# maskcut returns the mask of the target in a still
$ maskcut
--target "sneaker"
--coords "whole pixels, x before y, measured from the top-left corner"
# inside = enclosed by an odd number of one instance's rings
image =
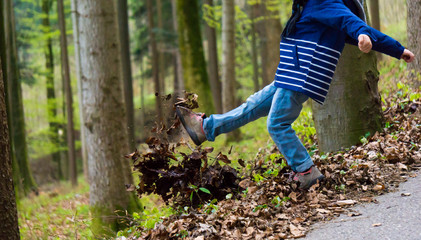
[[[202,143],[207,140],[203,129],[203,119],[206,117],[204,113],[196,113],[187,108],[179,106],[177,106],[176,109],[176,113],[187,132],[195,144],[199,146]]]
[[[298,182],[299,184],[298,188],[304,190],[308,189],[313,185],[325,178],[325,177],[318,169],[314,164],[310,169],[305,172],[292,172],[289,177],[288,182],[289,183],[293,181]]]

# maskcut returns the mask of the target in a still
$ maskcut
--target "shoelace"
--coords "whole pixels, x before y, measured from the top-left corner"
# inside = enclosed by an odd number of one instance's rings
[[[291,171],[291,173],[285,173],[290,176],[289,177],[287,181],[287,183],[289,183],[293,181],[298,181],[300,175],[303,176],[307,174],[311,173],[312,169],[312,166],[308,171],[304,172],[297,172]]]

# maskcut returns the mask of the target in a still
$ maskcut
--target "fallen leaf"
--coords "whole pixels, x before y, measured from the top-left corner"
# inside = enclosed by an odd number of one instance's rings
[[[401,196],[406,197],[407,196],[411,196],[411,193],[401,193]]]
[[[376,223],[372,224],[373,227],[377,227],[382,226],[382,223]]]
[[[353,217],[363,215],[361,213],[357,212],[352,212],[348,213],[349,218],[350,217]]]
[[[342,201],[338,201],[337,200],[336,205],[341,206],[353,205],[358,202],[354,201],[356,200],[340,200]]]
[[[299,228],[292,224],[290,224],[289,227],[292,235],[296,238],[306,236],[303,233]]]
[[[371,189],[374,191],[380,191],[385,189],[385,186],[382,184],[378,184]]]

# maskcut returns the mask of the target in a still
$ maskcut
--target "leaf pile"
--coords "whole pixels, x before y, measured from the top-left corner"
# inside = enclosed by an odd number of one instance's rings
[[[170,200],[174,206],[186,206],[191,205],[196,206],[202,202],[212,199],[224,199],[226,195],[233,192],[233,189],[238,189],[238,179],[236,170],[227,165],[221,166],[217,160],[212,165],[208,165],[208,153],[212,152],[214,148],[197,149],[190,154],[180,153],[182,160],[179,160],[175,157],[174,150],[170,148],[168,143],[161,143],[159,139],[153,137],[147,140],[150,151],[142,155],[137,151],[128,156],[135,161],[134,166],[134,171],[141,173],[140,180],[137,190],[138,195],[155,193],[161,196],[167,204]],[[174,160],[171,164],[169,160]]]
[[[134,171],[140,173],[140,182],[137,187],[132,186],[128,186],[128,190],[132,190],[137,189],[138,195],[155,193],[161,196],[166,203],[170,203],[174,206],[196,206],[206,201],[213,199],[221,200],[238,188],[239,177],[237,175],[237,171],[228,165],[220,166],[219,161],[226,163],[230,162],[227,156],[219,153],[211,165],[208,160],[208,154],[213,152],[213,148],[209,147],[203,149],[199,147],[188,154],[181,152],[176,152],[175,148],[182,143],[170,144],[168,139],[177,134],[180,126],[179,118],[175,117],[171,126],[165,130],[165,125],[157,126],[151,130],[154,135],[145,141],[148,146],[147,152],[142,154],[137,150],[125,157],[132,159],[134,163],[133,167]],[[193,109],[198,107],[197,98],[196,94],[185,92],[185,98],[177,98],[176,106],[181,106]]]
[[[247,189],[242,195],[213,204],[210,202],[199,210],[180,215],[174,215],[166,218],[152,230],[144,230],[142,239],[244,239],[285,239],[305,236],[311,224],[315,222],[329,220],[346,212],[351,216],[362,215],[347,208],[360,202],[373,202],[376,195],[391,191],[401,182],[416,175],[410,171],[421,167],[421,105],[419,99],[415,101],[400,100],[397,105],[388,107],[385,112],[386,127],[383,133],[377,133],[369,139],[363,139],[363,145],[351,147],[348,151],[325,155],[313,154],[314,161],[327,179],[320,185],[315,185],[308,191],[298,191],[295,185],[287,183],[288,176],[279,173],[276,177],[268,177],[258,182],[253,181],[251,176],[239,182],[240,187]],[[285,167],[280,173],[286,172]],[[210,206],[213,211],[208,211]]]

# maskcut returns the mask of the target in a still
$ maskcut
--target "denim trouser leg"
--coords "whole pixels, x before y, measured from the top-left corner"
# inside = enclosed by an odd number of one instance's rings
[[[302,172],[310,168],[314,164],[310,156],[298,137],[296,135],[291,125],[298,117],[302,109],[302,104],[309,98],[305,94],[298,92],[285,89],[279,88],[274,95],[272,104],[267,121],[267,125],[269,133],[280,151],[283,154],[292,170],[296,172]]]
[[[299,115],[303,104],[309,98],[302,93],[275,87],[272,83],[248,98],[247,101],[240,106],[224,114],[214,114],[204,119],[203,127],[207,140],[214,141],[216,137],[221,134],[230,132],[244,125],[261,117],[269,115],[268,120],[268,129],[271,136],[278,148],[287,160],[288,164],[292,167],[293,171],[300,172],[304,171],[311,167],[313,163],[306,149],[296,135],[291,125]]]
[[[223,133],[227,133],[232,131],[242,126],[263,116],[267,116],[271,107],[272,103],[273,96],[278,88],[272,83],[261,90],[252,95],[247,99],[245,103],[234,109],[226,113],[222,114],[214,114],[204,119],[203,127],[206,137],[208,141],[214,141],[217,136]]]

